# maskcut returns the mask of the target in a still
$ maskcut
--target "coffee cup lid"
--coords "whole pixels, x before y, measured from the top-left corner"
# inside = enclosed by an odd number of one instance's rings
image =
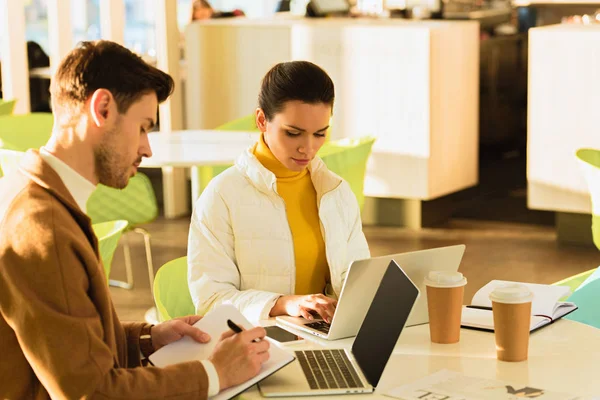
[[[500,303],[517,304],[531,302],[533,298],[533,294],[526,285],[518,284],[509,284],[495,288],[489,296],[490,300]]]
[[[467,281],[463,274],[458,272],[434,271],[430,271],[424,281],[427,286],[441,288],[450,288],[463,286],[467,284]]]

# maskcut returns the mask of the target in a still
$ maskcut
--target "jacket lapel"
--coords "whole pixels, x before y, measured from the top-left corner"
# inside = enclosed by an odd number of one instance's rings
[[[92,227],[91,220],[79,207],[63,182],[53,168],[44,161],[37,150],[31,149],[26,152],[20,166],[19,171],[40,186],[49,192],[64,205],[75,219],[84,232],[98,257],[99,257],[98,242]]]
[[[320,209],[321,200],[324,195],[339,188],[342,183],[342,178],[330,171],[320,157],[315,157],[309,165],[308,167],[317,195],[317,204]]]

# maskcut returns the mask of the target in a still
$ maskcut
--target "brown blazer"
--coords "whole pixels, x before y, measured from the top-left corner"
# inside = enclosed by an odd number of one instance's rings
[[[208,387],[207,376],[200,362],[190,362],[164,368],[142,367],[140,360],[139,338],[143,323],[120,323],[111,300],[103,267],[99,259],[97,238],[93,232],[90,219],[81,211],[57,174],[35,151],[30,150],[25,156],[19,171],[0,179],[0,399],[94,398],[105,399],[151,399],[155,398],[186,399],[206,398]]]

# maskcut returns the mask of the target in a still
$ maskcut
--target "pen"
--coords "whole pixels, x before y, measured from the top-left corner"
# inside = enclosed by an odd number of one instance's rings
[[[237,334],[242,332],[242,329],[236,324],[232,321],[233,320],[228,319],[227,322],[228,327]]]
[[[231,320],[229,319],[228,318],[227,323],[228,327],[237,334],[242,332],[243,330],[236,324]],[[257,338],[258,339],[254,339],[253,342],[258,342],[261,340]]]

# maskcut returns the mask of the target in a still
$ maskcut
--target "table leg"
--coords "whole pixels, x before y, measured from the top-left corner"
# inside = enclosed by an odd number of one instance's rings
[[[201,193],[201,185],[200,170],[198,166],[192,166],[190,170],[191,184],[191,201],[192,211],[197,200]]]

